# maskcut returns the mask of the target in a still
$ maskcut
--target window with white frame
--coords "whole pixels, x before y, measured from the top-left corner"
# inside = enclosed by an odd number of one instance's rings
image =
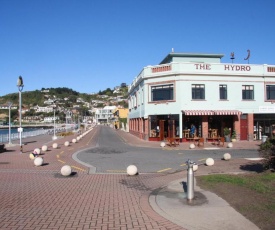
[[[144,102],[144,90],[142,88],[141,99],[141,104],[145,103]]]
[[[219,85],[220,99],[221,100],[226,100],[227,98],[227,85],[226,85],[220,84],[222,85]]]
[[[205,99],[205,85],[203,84],[192,84],[192,99]]]
[[[254,86],[252,85],[243,85],[242,88],[242,99],[245,100],[253,100],[254,98]]]
[[[167,84],[165,85],[161,85],[151,86],[151,101],[159,101],[174,100],[174,84]]]
[[[275,100],[275,85],[266,85],[266,100]]]
[[[137,93],[136,91],[133,97],[134,102],[133,100],[134,103],[134,107],[137,107]]]

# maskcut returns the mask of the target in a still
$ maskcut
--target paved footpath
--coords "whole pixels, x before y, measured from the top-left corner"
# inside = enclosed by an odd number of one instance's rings
[[[170,183],[181,179],[186,175],[186,171],[169,174],[170,173],[141,174],[137,176],[129,176],[125,174],[89,174],[89,168],[73,160],[72,155],[76,152],[96,145],[95,135],[98,130],[97,126],[79,141],[72,143],[72,139],[77,136],[68,136],[52,141],[50,136],[42,136],[23,139],[24,146],[22,155],[20,154],[18,145],[7,147],[8,151],[0,154],[0,229],[109,229],[176,229],[184,229],[184,227],[162,214],[153,209],[149,201],[149,197],[161,188],[165,188]],[[204,174],[215,172],[233,172],[240,171],[240,165],[248,162],[243,159],[235,159],[229,163],[222,161],[215,163],[215,167],[202,167],[199,173]],[[44,160],[44,165],[36,167],[28,155],[36,148],[40,148],[46,144],[49,149],[41,154]],[[127,143],[138,146],[159,147],[155,144],[140,140],[129,134],[122,131],[117,132]],[[69,164],[74,171],[71,177],[62,177],[60,173],[61,166]],[[58,143],[58,148],[54,149],[51,144]],[[64,146],[65,141],[70,141],[69,147]]]

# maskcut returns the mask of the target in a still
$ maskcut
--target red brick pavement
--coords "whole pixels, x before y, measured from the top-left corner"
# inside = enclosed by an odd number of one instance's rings
[[[88,168],[72,160],[72,154],[77,151],[93,146],[95,143],[93,137],[98,129],[94,128],[91,132],[76,143],[71,143],[69,147],[64,146],[64,142],[76,137],[71,136],[59,139],[55,141],[50,141],[50,137],[45,136],[26,139],[22,141],[27,143],[23,149],[23,153],[19,155],[19,146],[8,147],[8,152],[0,154],[0,229],[105,229],[183,229],[153,211],[148,201],[150,193],[155,189],[165,185],[168,182],[180,178],[180,174],[173,174],[169,175],[159,174],[146,174],[132,177],[122,174],[98,174],[88,175]],[[29,153],[36,148],[40,148],[48,141],[48,151],[43,153],[44,165],[37,168],[29,157]],[[63,177],[60,173],[60,168],[65,164],[73,165],[73,170],[76,174],[70,177]],[[59,148],[55,149],[51,147],[54,142],[59,143]]]
[[[50,137],[45,136],[33,138],[36,142],[29,141],[24,147],[24,153],[19,155],[19,146],[9,147],[7,152],[0,154],[0,229],[71,229],[140,229],[183,229],[156,213],[149,204],[149,195],[155,190],[183,177],[186,172],[181,172],[170,174],[142,174],[138,176],[128,176],[124,174],[88,174],[88,168],[72,160],[72,153],[95,145],[94,136],[98,130],[96,126],[91,132],[76,143],[71,143],[69,147],[64,146],[64,142],[76,137],[69,136],[54,141],[59,144],[59,148],[54,150],[51,146]],[[215,168],[204,167],[200,168],[201,173],[206,173],[239,170],[241,164],[246,163],[245,159],[233,162],[229,165],[225,162],[218,162]],[[29,153],[35,148],[40,147],[48,141],[49,151],[43,153],[44,165],[39,167],[34,166],[33,162],[29,157]],[[129,134],[118,131],[119,135],[129,143],[146,146],[151,144],[136,138]],[[65,164],[71,165],[76,175],[69,177],[60,176],[60,169]]]

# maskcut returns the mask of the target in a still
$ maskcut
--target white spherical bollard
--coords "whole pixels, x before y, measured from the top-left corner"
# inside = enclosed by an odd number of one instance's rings
[[[52,147],[55,149],[59,148],[58,147],[58,144],[57,143],[53,143]]]
[[[191,143],[193,144],[190,144],[189,148],[192,149],[196,148],[195,147],[195,144]]]
[[[69,141],[65,141],[64,145],[67,146],[69,146],[70,142]]]
[[[165,145],[165,142],[161,142],[160,145],[161,147],[165,147],[166,143]]]
[[[35,147],[34,152],[37,152],[35,153],[39,155],[41,152],[42,151],[38,148],[36,148]]]
[[[209,166],[213,166],[214,164],[214,159],[212,158],[207,158],[206,161],[206,165]]]
[[[43,145],[42,147],[42,151],[46,152],[48,149],[47,145]]]
[[[233,146],[233,144],[232,143],[228,143],[227,146],[227,148],[232,148]]]
[[[34,165],[37,166],[41,166],[43,163],[43,158],[41,157],[36,157],[34,160]]]
[[[198,170],[198,165],[196,164],[193,165],[193,170],[194,172]]]
[[[131,176],[136,175],[138,171],[137,172],[137,167],[134,165],[129,165],[127,168],[127,174]]]
[[[67,176],[71,175],[72,171],[71,166],[67,165],[64,165],[61,169],[61,173],[63,176]]]
[[[227,161],[231,159],[231,154],[230,153],[226,153],[223,155],[223,159]]]
[[[76,139],[72,139],[72,143],[76,143]]]
[[[35,159],[35,157],[32,152],[31,154],[30,152],[29,157],[31,160]]]

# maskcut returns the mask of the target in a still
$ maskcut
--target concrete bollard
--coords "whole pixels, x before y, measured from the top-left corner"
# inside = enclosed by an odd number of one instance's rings
[[[34,165],[37,166],[41,166],[43,163],[43,158],[41,157],[36,157],[34,160]]]
[[[42,147],[42,151],[45,152],[49,149],[48,148],[47,145],[43,145]]]
[[[127,168],[127,174],[131,176],[136,175],[138,172],[137,167],[134,165],[129,165]]]
[[[227,144],[227,148],[232,148],[233,146],[233,144],[231,142]]]
[[[39,155],[41,152],[42,151],[38,148],[36,148],[35,147],[34,152]]]
[[[61,173],[63,176],[67,176],[71,175],[72,171],[71,166],[67,165],[64,165],[61,169]]]
[[[209,166],[213,166],[214,164],[214,159],[212,158],[207,158],[206,161],[206,165]]]
[[[33,159],[34,161],[35,157],[32,152],[31,154],[30,152],[29,157],[32,161]]]
[[[231,159],[231,154],[230,153],[226,153],[223,155],[223,159],[227,161]]]

